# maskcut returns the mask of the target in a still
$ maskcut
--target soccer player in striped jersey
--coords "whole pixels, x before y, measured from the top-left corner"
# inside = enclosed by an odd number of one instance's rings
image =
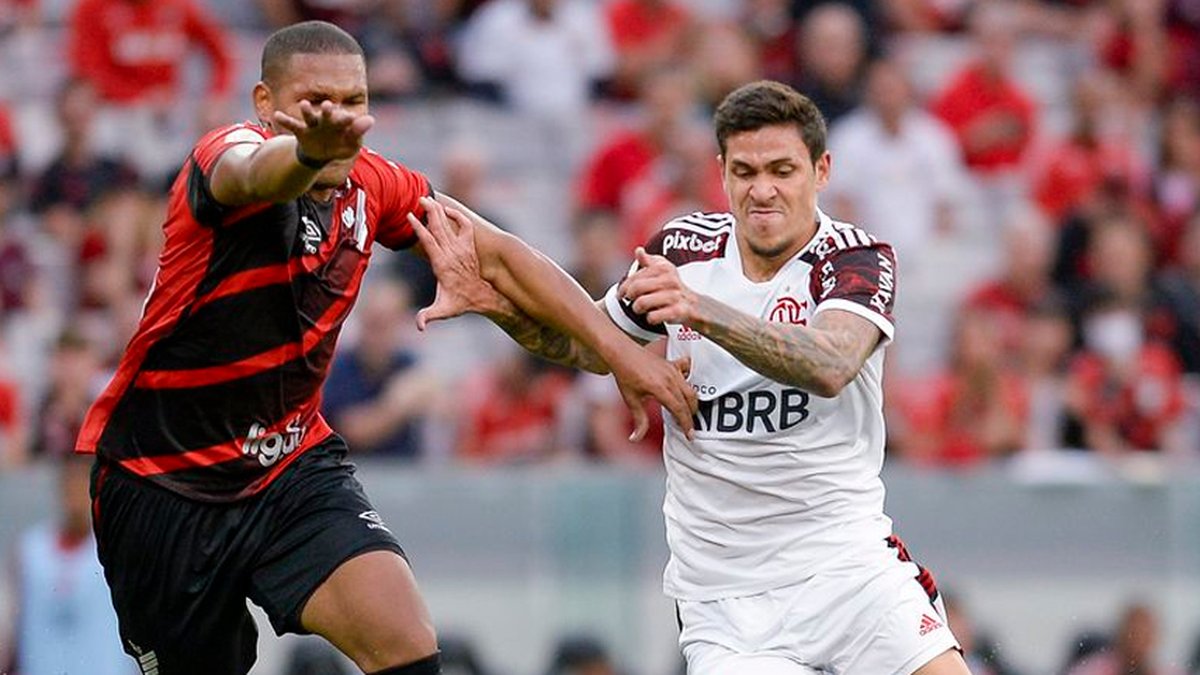
[[[664,575],[664,590],[677,601],[681,648],[692,675],[961,675],[969,673],[945,616],[931,573],[914,563],[883,510],[884,487],[880,479],[885,437],[882,397],[884,349],[893,336],[892,306],[897,288],[893,249],[853,225],[836,221],[817,208],[817,194],[827,184],[831,168],[823,116],[810,100],[783,84],[759,81],[732,92],[713,116],[730,213],[685,215],[670,222],[636,253],[636,262],[626,278],[610,289],[601,303],[617,326],[644,342],[666,338],[668,358],[690,362],[689,380],[701,400],[693,433],[667,418],[663,451],[668,474],[664,512],[671,556]],[[418,236],[445,242],[442,247],[427,246],[442,286],[455,286],[457,303],[434,307],[427,320],[472,310],[491,317],[530,350],[572,365],[590,367],[588,348],[529,317],[472,271],[470,237],[459,213],[432,210],[429,231],[418,226]]]
[[[345,457],[348,449],[319,413],[320,392],[341,326],[354,304],[375,243],[394,249],[419,246],[410,222],[441,200],[465,208],[433,190],[425,177],[361,146],[370,125],[364,54],[352,37],[330,23],[306,22],[274,32],[263,49],[262,78],[252,93],[258,121],[216,129],[198,141],[171,189],[160,266],[138,327],[113,378],[86,416],[76,450],[98,455],[92,486],[94,527],[125,650],[149,673],[161,675],[244,675],[255,661],[256,629],[246,607],[247,597],[266,610],[275,631],[323,635],[369,673],[422,675],[440,672],[433,628],[400,545],[367,499]],[[640,349],[605,318],[566,274],[530,247],[472,215],[471,228],[487,280],[525,311],[586,342],[617,378],[633,411],[643,414],[642,398],[653,395],[689,426],[695,397],[675,366]]]

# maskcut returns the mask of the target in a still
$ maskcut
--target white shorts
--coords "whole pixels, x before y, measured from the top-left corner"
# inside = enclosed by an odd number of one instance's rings
[[[680,646],[687,663],[687,675],[909,675],[945,651],[960,647],[946,624],[944,611],[929,573],[910,561],[901,543],[894,546],[882,542],[878,551],[871,550],[842,562],[798,584],[751,596],[701,602],[680,600],[677,604],[681,626]]]

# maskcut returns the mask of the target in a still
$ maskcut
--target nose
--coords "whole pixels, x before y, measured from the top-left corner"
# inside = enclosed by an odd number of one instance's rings
[[[758,177],[751,182],[749,188],[749,198],[754,202],[760,203],[770,201],[775,192],[775,186],[768,178],[762,177]]]

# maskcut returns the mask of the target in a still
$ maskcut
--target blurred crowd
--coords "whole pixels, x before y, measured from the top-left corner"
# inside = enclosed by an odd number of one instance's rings
[[[545,249],[597,297],[626,270],[631,250],[674,214],[726,209],[708,116],[725,92],[763,76],[791,83],[816,101],[829,119],[834,176],[819,205],[833,217],[854,221],[895,246],[899,257],[898,336],[888,359],[889,461],[959,469],[1070,454],[1110,467],[1174,466],[1200,457],[1200,2],[1185,0],[308,0],[0,0],[0,356],[0,469],[70,452],[82,415],[118,359],[154,278],[166,194],[193,140],[207,127],[247,118],[261,40],[273,28],[310,17],[334,21],[356,35],[367,50],[373,109],[381,120],[368,141],[386,154],[430,174],[437,186]],[[658,437],[630,444],[628,416],[610,380],[548,367],[489,337],[486,349],[439,349],[413,333],[412,311],[433,297],[430,270],[411,255],[380,253],[376,271],[344,337],[325,394],[326,414],[360,455],[486,465],[589,460],[659,468]],[[450,116],[475,133],[439,133]]]

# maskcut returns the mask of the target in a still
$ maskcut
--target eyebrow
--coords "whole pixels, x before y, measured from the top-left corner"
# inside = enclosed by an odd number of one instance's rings
[[[786,164],[797,164],[796,158],[788,157],[784,157],[768,161],[765,165],[760,165],[764,168],[771,169]],[[761,166],[741,159],[731,159],[730,162],[733,166],[753,168],[757,169]]]

